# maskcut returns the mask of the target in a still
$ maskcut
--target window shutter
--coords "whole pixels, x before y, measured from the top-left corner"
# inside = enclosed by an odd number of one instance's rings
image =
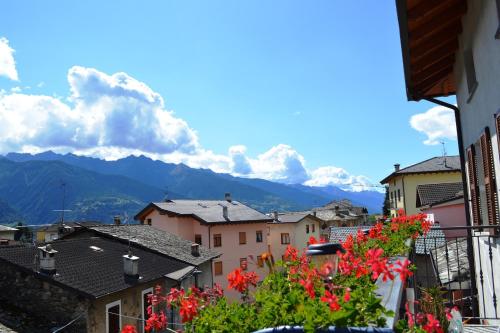
[[[499,220],[498,211],[498,200],[497,196],[495,174],[493,157],[490,133],[488,128],[485,128],[485,130],[481,137],[480,141],[482,158],[483,162],[484,178],[486,199],[488,218],[488,225],[497,225]]]
[[[474,145],[472,145],[467,149],[468,169],[468,178],[469,182],[470,196],[472,208],[472,215],[473,225],[480,225],[480,212],[479,208],[480,206],[478,186],[477,180],[476,163],[476,155]]]

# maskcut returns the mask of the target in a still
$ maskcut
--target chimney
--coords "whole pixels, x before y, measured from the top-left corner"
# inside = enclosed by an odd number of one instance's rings
[[[222,210],[223,218],[227,220],[229,219],[228,214],[228,207],[226,206],[222,206]]]
[[[200,255],[199,248],[199,244],[195,243],[194,243],[192,244],[191,245],[191,254],[196,257],[199,257]]]
[[[395,173],[396,171],[397,173],[400,169],[400,165],[401,164],[398,163],[394,164]]]
[[[52,244],[47,244],[47,245],[40,247],[38,247],[39,251],[39,262],[40,272],[50,275],[54,275],[56,272],[55,259],[55,255],[58,251],[54,250],[51,245]]]
[[[121,223],[121,218],[118,214],[117,216],[114,216],[114,224],[116,225],[120,225]]]
[[[231,193],[227,192],[226,194],[225,192],[225,200],[228,202],[232,202]]]
[[[129,249],[129,253],[125,255],[123,255],[124,273],[127,277],[138,278],[139,278],[138,268],[139,262],[139,257],[133,255],[131,251]]]
[[[278,211],[274,211],[273,213],[274,221],[279,222],[279,216]]]
[[[317,216],[317,212],[315,211],[313,211],[313,216],[317,217],[315,216]]]

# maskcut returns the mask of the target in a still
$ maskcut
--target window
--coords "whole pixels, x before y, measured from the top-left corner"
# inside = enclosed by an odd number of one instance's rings
[[[106,333],[120,333],[121,327],[121,301],[119,300],[114,302],[113,302],[106,305]]]
[[[262,267],[264,266],[264,262],[263,261],[262,256],[258,255],[260,256],[257,256],[257,265],[258,267]]]
[[[147,219],[147,223],[150,227],[152,224],[152,219],[150,218]]]
[[[281,233],[281,244],[290,244],[290,238],[289,233]]]
[[[246,244],[246,232],[239,232],[239,243],[240,245],[245,244]]]
[[[240,268],[244,271],[246,271],[248,269],[248,265],[247,258],[240,258]]]
[[[312,229],[313,234],[315,231],[315,224],[313,224],[311,225]]]
[[[213,239],[214,237],[214,247],[221,247],[222,245],[222,243],[221,234],[214,234]]]
[[[259,231],[256,231],[256,242],[258,243],[263,242],[263,233],[260,229]]]
[[[306,226],[306,234],[309,234],[310,230],[308,229],[310,229],[308,223]]]
[[[222,262],[220,261],[216,261],[218,262],[214,262],[214,275],[218,276],[223,274],[223,269]]]
[[[477,165],[476,154],[474,145],[471,145],[467,150],[467,163],[468,179],[470,195],[472,214],[472,220],[474,225],[478,225],[482,223],[480,223],[480,200],[478,183],[477,176]]]
[[[195,234],[195,243],[201,245],[202,245],[202,235],[198,234]]]
[[[400,189],[397,190],[398,202],[402,201],[401,200],[401,198]]]
[[[143,322],[143,331],[145,332],[144,330],[145,322],[149,317],[148,312],[148,308],[150,305],[152,306],[149,302],[149,298],[148,296],[153,294],[153,288],[149,288],[147,289],[142,291],[142,317],[144,321]]]
[[[480,143],[483,166],[484,180],[486,202],[488,223],[490,225],[498,225],[499,223],[498,199],[496,187],[495,167],[494,164],[490,132],[487,126],[480,139]]]
[[[468,102],[470,101],[477,87],[478,83],[477,81],[475,68],[472,49],[467,49],[464,53],[464,61],[465,71],[468,89],[469,97],[467,101]]]
[[[393,204],[393,192],[390,192],[390,202],[392,206]]]

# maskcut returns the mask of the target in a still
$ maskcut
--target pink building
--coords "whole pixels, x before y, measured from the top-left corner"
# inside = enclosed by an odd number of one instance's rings
[[[261,255],[268,251],[267,232],[267,223],[273,221],[273,219],[237,201],[231,200],[230,194],[226,194],[226,200],[168,200],[164,202],[151,203],[135,216],[135,219],[159,229],[175,234],[185,239],[222,253],[219,259],[214,260],[212,270],[214,283],[218,283],[227,290],[227,274],[238,267],[254,271],[261,277],[266,276],[267,270],[262,264]],[[233,292],[226,292],[230,298],[237,295]]]
[[[419,185],[417,188],[417,206],[421,212],[426,213],[431,221],[438,225],[442,228],[458,226],[466,226],[465,206],[464,204],[463,187],[461,182],[449,183],[431,184]],[[467,235],[465,230],[443,230],[446,237],[464,237]]]

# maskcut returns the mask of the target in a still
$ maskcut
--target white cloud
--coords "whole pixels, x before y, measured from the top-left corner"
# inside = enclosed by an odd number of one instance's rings
[[[163,99],[143,83],[138,81],[124,73],[108,75],[94,69],[75,66],[68,71],[68,79],[71,92],[69,104],[50,96],[15,93],[0,95],[0,152],[23,150],[23,146],[71,148],[81,150],[89,150],[117,148],[159,154],[166,154],[174,152],[191,153],[199,149],[197,135],[186,123],[164,108]]]
[[[423,113],[413,115],[410,120],[411,127],[420,132],[424,133],[427,137],[423,144],[430,145],[437,145],[442,139],[456,140],[456,131],[454,113],[451,109],[440,106],[436,106]]]
[[[312,171],[310,179],[303,184],[313,186],[336,186],[344,189],[356,191],[370,190],[374,190],[373,184],[366,176],[357,176],[349,174],[345,169],[332,166],[328,166],[324,167],[320,167]]]
[[[153,159],[174,163],[183,163],[196,168],[207,168],[217,172],[222,172],[245,177],[259,178],[292,184],[303,183],[313,186],[335,185],[345,189],[358,190],[369,188],[370,183],[366,177],[349,175],[344,169],[328,166],[312,170],[307,169],[305,158],[289,145],[279,144],[254,158],[247,156],[247,148],[242,145],[231,146],[226,154],[218,154],[199,145],[197,134],[187,123],[165,108],[163,98],[145,84],[124,73],[109,75],[92,68],[74,66],[68,70],[69,98],[24,93],[24,88],[0,92],[0,154],[14,151],[35,153],[50,150],[60,153],[72,152],[78,155],[94,156],[108,160],[114,160],[131,155],[144,155]]]
[[[18,74],[16,69],[14,57],[13,55],[15,51],[9,45],[9,40],[3,37],[0,37],[0,76],[4,76],[14,81],[18,81]]]

